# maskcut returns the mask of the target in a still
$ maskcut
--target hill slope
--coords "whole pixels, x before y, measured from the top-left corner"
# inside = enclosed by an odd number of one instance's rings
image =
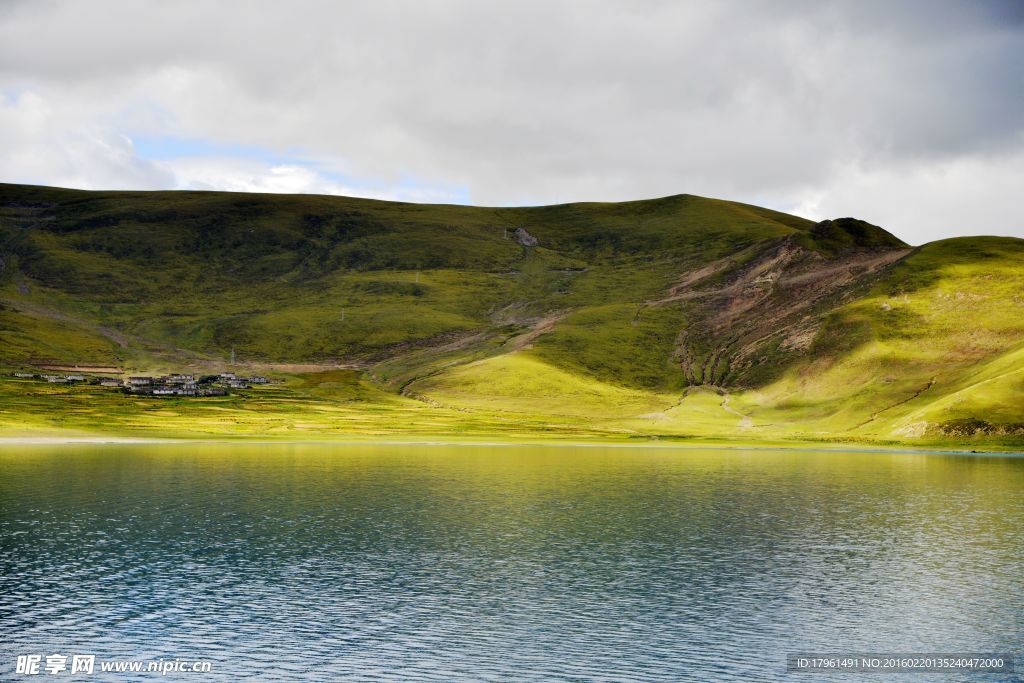
[[[1021,364],[1024,340],[1024,240],[979,238],[940,242],[913,250],[877,226],[847,218],[819,223],[735,202],[681,195],[646,201],[511,208],[418,205],[351,198],[192,192],[89,192],[0,184],[0,364],[9,369],[43,364],[112,365],[128,370],[223,369],[231,363],[279,374],[295,391],[280,401],[316,401],[323,406],[402,406],[425,419],[458,416],[425,431],[450,431],[460,421],[479,419],[478,432],[532,424],[542,431],[567,422],[569,431],[672,436],[981,442],[1011,445],[1024,437]],[[126,408],[121,422],[99,410],[38,423],[38,427],[156,430]],[[28,408],[8,385],[0,415],[14,425]],[[352,373],[342,382],[314,380],[310,374],[340,369]],[[346,425],[328,420],[311,431],[345,433]],[[68,402],[47,397],[59,417]]]

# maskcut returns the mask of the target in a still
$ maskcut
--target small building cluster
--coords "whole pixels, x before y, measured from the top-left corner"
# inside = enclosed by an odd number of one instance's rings
[[[40,374],[19,371],[12,373],[14,377],[22,379],[37,379],[56,384],[71,384],[82,383],[122,389],[129,394],[166,397],[173,396],[200,397],[229,395],[229,389],[248,389],[255,385],[269,384],[269,379],[263,376],[240,377],[232,373],[199,376],[179,373],[160,376],[132,376],[122,381],[114,378],[73,374],[62,375]]]
[[[174,374],[157,377],[141,376],[129,377],[124,384],[128,393],[157,396],[220,396],[227,395],[230,389],[249,389],[254,384],[266,384],[270,381],[264,376],[255,376],[247,378],[239,377],[232,373],[222,373],[218,375],[206,375],[199,377],[189,374]]]

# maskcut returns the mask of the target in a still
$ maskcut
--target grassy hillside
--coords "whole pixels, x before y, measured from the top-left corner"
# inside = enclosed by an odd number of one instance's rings
[[[337,197],[190,192],[89,192],[0,184],[0,366],[9,370],[44,365],[115,365],[126,372],[190,368],[200,371],[235,367],[269,372],[284,382],[260,397],[153,404],[88,391],[0,382],[0,430],[321,435],[503,433],[774,439],[815,439],[1012,446],[1023,442],[1024,240],[990,238],[948,240],[913,250],[879,227],[850,218],[815,223],[758,207],[686,195],[645,201],[511,208],[421,205]]]

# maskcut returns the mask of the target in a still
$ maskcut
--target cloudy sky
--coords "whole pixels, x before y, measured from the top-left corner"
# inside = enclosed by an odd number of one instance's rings
[[[816,219],[852,215],[883,225],[913,244],[958,234],[1024,234],[1024,1],[866,0],[623,2],[440,0],[429,2],[105,1],[0,0],[0,180],[94,189],[198,189],[330,193],[420,201],[507,205],[646,198],[684,192],[753,202]]]

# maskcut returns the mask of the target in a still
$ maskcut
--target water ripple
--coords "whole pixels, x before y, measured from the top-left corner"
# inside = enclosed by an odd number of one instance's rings
[[[15,654],[92,653],[100,658],[212,660],[214,680],[744,681],[785,679],[785,653],[800,651],[1018,651],[1024,637],[1024,460],[890,454],[766,453],[593,449],[181,445],[0,449],[0,678],[12,674]]]

